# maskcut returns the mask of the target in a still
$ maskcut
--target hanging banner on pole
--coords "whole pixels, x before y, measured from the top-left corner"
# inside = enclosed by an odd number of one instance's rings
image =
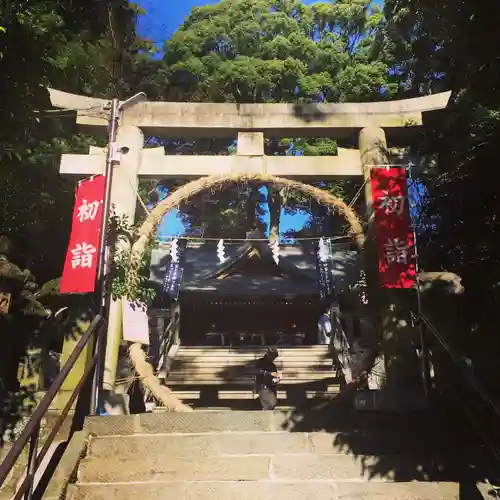
[[[166,275],[164,281],[163,286],[163,290],[172,300],[177,300],[180,292],[181,284],[182,280],[183,270],[180,266],[179,262],[171,261],[168,267]]]
[[[60,293],[86,293],[94,291],[98,264],[100,233],[103,211],[103,202],[105,190],[105,176],[99,175],[83,181],[79,184],[76,192],[71,234],[60,287]]]
[[[318,241],[317,257],[316,261],[318,273],[318,281],[320,292],[320,299],[325,300],[332,296],[334,291],[334,287],[332,277],[332,258],[329,241],[322,238]]]
[[[182,281],[183,269],[181,265],[183,246],[179,246],[177,237],[173,239],[170,248],[170,260],[164,280],[163,285],[163,292],[173,300],[177,300],[179,296]]]
[[[406,178],[406,169],[402,167],[376,167],[371,169],[370,173],[372,197],[378,252],[380,281],[383,288],[412,288],[416,285],[415,245],[408,199],[408,192]]]

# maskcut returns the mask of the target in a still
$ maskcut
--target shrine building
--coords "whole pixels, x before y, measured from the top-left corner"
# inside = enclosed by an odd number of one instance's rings
[[[179,288],[173,296],[165,291],[165,277],[171,261],[169,244],[162,244],[152,251],[150,280],[156,290],[156,297],[149,313],[154,316],[163,311],[169,318],[174,309],[179,312],[179,339],[183,345],[314,345],[317,341],[317,322],[325,307],[327,301],[321,295],[317,257],[317,241],[306,241],[299,244],[279,245],[279,257],[275,260],[267,241],[247,241],[234,245],[225,245],[225,262],[220,262],[217,253],[216,242],[181,241],[179,251],[179,265],[182,270]],[[358,323],[355,319],[363,315],[359,300],[360,288],[355,285],[359,282],[360,269],[358,252],[350,242],[332,244],[332,270],[334,295],[341,303],[344,321]]]

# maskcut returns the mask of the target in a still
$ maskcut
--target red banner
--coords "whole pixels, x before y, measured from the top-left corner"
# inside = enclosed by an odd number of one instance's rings
[[[371,186],[378,251],[380,283],[383,288],[413,288],[416,282],[416,274],[414,238],[409,207],[405,168],[397,167],[386,168],[382,167],[371,168]]]
[[[105,190],[105,177],[100,175],[81,182],[77,189],[73,215],[71,234],[60,287],[60,293],[86,293],[94,291],[99,257],[99,247],[101,224],[103,213],[103,202]]]

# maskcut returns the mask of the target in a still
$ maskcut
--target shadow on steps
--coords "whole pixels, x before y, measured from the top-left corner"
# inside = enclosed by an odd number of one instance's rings
[[[455,482],[459,484],[459,500],[472,500],[497,497],[485,496],[489,487],[483,483],[498,483],[499,473],[471,430],[459,417],[438,411],[426,411],[403,414],[384,412],[358,412],[351,409],[345,400],[339,398],[311,409],[297,409],[290,411],[282,425],[283,430],[291,432],[318,432],[329,437],[323,439],[321,453],[339,453],[351,455],[358,461],[364,474],[371,480],[383,479],[400,482],[421,481]],[[478,486],[482,483],[481,492]]]

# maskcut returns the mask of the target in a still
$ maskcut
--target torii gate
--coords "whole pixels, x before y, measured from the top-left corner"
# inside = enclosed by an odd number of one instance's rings
[[[391,164],[387,144],[404,146],[408,139],[423,123],[423,114],[446,108],[452,92],[438,94],[404,100],[366,103],[316,104],[262,104],[142,102],[124,110],[120,120],[116,145],[121,154],[120,161],[114,166],[111,202],[117,214],[134,219],[139,177],[189,179],[207,175],[240,172],[265,173],[283,177],[294,177],[304,180],[343,178],[353,176],[365,177],[366,183],[365,194],[369,215],[371,210],[370,166]],[[338,149],[338,156],[309,157],[305,156],[264,156],[264,137],[325,137],[348,140],[350,144],[358,142],[359,149]],[[209,137],[238,138],[236,156],[190,156],[164,155],[164,147],[143,149],[144,135],[171,138],[198,138]],[[108,125],[109,101],[48,89],[53,107],[76,111],[76,124],[87,132],[104,132]],[[83,177],[104,173],[106,150],[91,147],[88,155],[64,154],[61,159],[60,174]],[[121,340],[121,306],[112,303],[110,310],[104,377],[104,389],[113,390],[118,359],[118,347]],[[399,155],[398,164],[408,161]]]

